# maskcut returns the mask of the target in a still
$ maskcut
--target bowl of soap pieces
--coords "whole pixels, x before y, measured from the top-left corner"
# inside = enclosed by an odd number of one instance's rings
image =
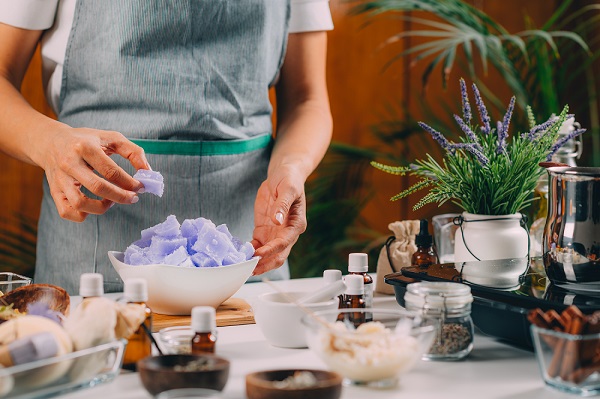
[[[235,293],[251,275],[258,262],[258,258],[254,256],[254,249],[251,243],[243,242],[231,234],[225,224],[217,225],[206,218],[186,219],[180,224],[175,215],[170,215],[161,223],[141,231],[141,238],[128,246],[124,252],[109,251],[108,256],[113,266],[123,280],[130,278],[145,278],[148,286],[148,305],[157,313],[172,315],[189,315],[193,306],[208,306],[217,307]]]

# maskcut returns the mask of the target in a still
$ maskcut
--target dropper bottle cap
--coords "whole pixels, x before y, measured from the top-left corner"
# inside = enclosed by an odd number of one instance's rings
[[[132,278],[124,280],[124,295],[129,301],[134,302],[145,302],[148,300],[147,287],[147,283],[145,279],[141,278]]]
[[[350,253],[348,263],[348,272],[368,272],[368,255],[365,253]]]
[[[323,272],[323,278],[325,283],[327,284],[331,284],[342,279],[342,273],[340,270],[334,269],[328,269]]]
[[[83,273],[80,277],[80,282],[79,295],[83,297],[98,297],[104,295],[103,282],[103,275],[99,273]]]
[[[364,278],[359,275],[347,275],[345,278],[346,290],[345,295],[364,295]]]
[[[420,229],[419,233],[415,237],[415,245],[418,247],[425,247],[427,248],[432,246],[433,242],[433,237],[429,234],[428,227],[428,223],[427,219],[420,219]]]
[[[192,308],[191,317],[191,327],[194,332],[201,333],[213,332],[216,328],[216,312],[214,308],[209,306],[197,306]]]

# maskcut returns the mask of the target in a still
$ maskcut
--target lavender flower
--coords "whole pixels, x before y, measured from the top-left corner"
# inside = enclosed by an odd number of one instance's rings
[[[498,124],[497,134],[498,136],[498,142],[496,152],[498,154],[505,152],[506,148],[506,140],[508,136],[508,131],[514,108],[515,103],[515,99],[514,95],[511,99],[503,120],[503,122]]]
[[[425,130],[430,133],[433,139],[439,143],[441,147],[450,152],[454,155],[454,150],[452,147],[451,143],[439,132],[426,124],[422,122],[418,122],[418,125]]]
[[[480,130],[486,135],[490,133],[491,129],[490,122],[490,118],[477,86],[474,83],[472,86],[475,96],[476,103],[480,116],[483,125]]]
[[[477,148],[477,144],[469,143],[459,143],[457,144],[453,144],[452,147],[456,149],[462,149],[466,150],[472,154],[478,161],[481,165],[485,167],[489,164],[489,159]]]
[[[586,131],[586,129],[578,129],[574,131],[556,141],[556,143],[552,146],[548,155],[546,161],[551,161],[552,156],[567,142],[572,139],[578,136]]]
[[[529,141],[533,141],[538,133],[543,132],[550,128],[558,119],[558,117],[553,115],[552,115],[547,121],[541,124],[534,126],[527,135],[527,137]],[[524,134],[522,134],[522,137],[524,137]]]
[[[466,84],[463,78],[459,79],[460,84],[461,94],[462,99],[462,103],[463,119],[467,125],[471,123],[472,114],[468,96]]]
[[[454,117],[461,129],[465,134],[468,138],[470,142],[478,144],[477,138],[475,134],[472,130],[467,124],[461,117],[455,114],[454,113]]]

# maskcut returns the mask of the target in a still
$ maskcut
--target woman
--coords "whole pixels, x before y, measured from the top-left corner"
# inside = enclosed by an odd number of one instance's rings
[[[331,138],[331,121],[325,81],[326,30],[332,27],[327,1],[283,0],[200,0],[185,2],[161,0],[43,0],[0,0],[0,149],[12,156],[45,169],[44,194],[40,219],[35,280],[60,285],[75,293],[81,272],[103,272],[107,292],[121,290],[121,281],[106,259],[107,250],[122,250],[139,236],[139,232],[173,214],[180,220],[202,216],[228,225],[234,235],[251,241],[261,259],[254,274],[261,274],[279,267],[306,226],[304,182],[323,157]],[[18,92],[26,69],[37,44],[41,42],[47,98],[59,117],[57,122],[34,111]],[[130,176],[137,170],[151,167],[165,175],[164,197],[137,196],[143,186]],[[277,139],[272,143],[271,110],[267,90],[275,84],[277,97]]]

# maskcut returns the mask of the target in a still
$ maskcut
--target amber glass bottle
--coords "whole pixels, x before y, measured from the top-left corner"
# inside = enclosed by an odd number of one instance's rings
[[[364,286],[364,300],[367,308],[371,308],[373,301],[373,279],[368,273],[368,255],[365,253],[350,253],[348,260],[348,269],[349,275],[358,275],[363,278]]]
[[[366,309],[366,304],[364,297],[365,290],[363,277],[359,275],[347,275],[345,278],[345,282],[347,287],[345,295],[345,309]],[[366,313],[362,310],[357,312],[350,312],[346,313],[346,317],[357,327],[367,321]]]
[[[146,305],[147,297],[147,283],[145,279],[133,278],[124,280],[124,295],[128,303],[132,303],[139,304],[145,307],[146,318],[141,326],[129,337],[124,356],[123,365],[123,369],[135,370],[137,361],[151,355],[152,349],[151,344],[151,340],[147,332],[152,332],[152,310]]]
[[[419,234],[416,235],[415,239],[415,243],[417,247],[417,251],[412,256],[411,263],[413,266],[426,267],[432,264],[440,263],[433,247],[433,237],[429,234],[428,227],[428,222],[425,218],[420,221],[420,229]]]
[[[192,309],[191,326],[195,334],[192,339],[191,350],[192,354],[214,353],[217,339],[216,332],[216,313],[214,308],[207,306],[197,306]]]

